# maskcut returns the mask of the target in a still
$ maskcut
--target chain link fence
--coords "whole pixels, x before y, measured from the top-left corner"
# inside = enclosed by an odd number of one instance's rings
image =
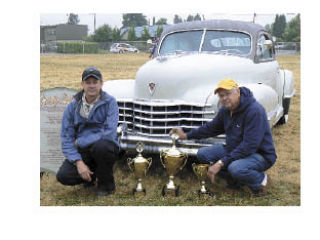
[[[111,45],[116,42],[97,42],[97,43],[82,41],[52,41],[48,42],[44,42],[40,44],[40,54],[46,54],[63,53],[61,54],[70,53],[84,54],[93,53],[109,53]],[[281,55],[300,54],[300,42],[277,42],[275,45],[276,54]],[[127,43],[137,48],[140,52],[144,52],[149,53],[151,50],[153,45],[144,41],[118,41],[122,43]]]
[[[61,54],[70,53],[108,53],[112,44],[117,43],[115,42],[98,42],[92,43],[94,42],[78,41],[51,41],[49,42],[44,42],[40,44],[40,53],[42,54],[46,54],[63,53]],[[153,45],[149,43],[146,42],[148,41],[119,41],[119,43],[126,43],[131,45],[135,47],[141,52],[150,52],[150,49],[151,51]],[[95,46],[92,45],[97,45]]]

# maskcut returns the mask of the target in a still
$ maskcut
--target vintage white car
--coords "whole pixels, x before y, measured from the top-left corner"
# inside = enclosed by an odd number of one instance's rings
[[[213,91],[221,79],[231,78],[237,81],[240,86],[246,86],[253,92],[254,96],[264,107],[267,113],[270,125],[273,126],[278,123],[282,124],[288,121],[288,116],[290,100],[295,94],[293,75],[291,71],[280,69],[279,65],[275,58],[274,43],[270,34],[260,25],[248,22],[225,20],[209,20],[175,24],[168,28],[162,34],[153,59],[141,66],[136,75],[136,79],[108,81],[104,85],[104,90],[116,97],[119,107],[119,126],[121,148],[129,152],[135,150],[135,146],[138,141],[145,143],[144,154],[155,154],[172,146],[172,141],[168,132],[175,127],[182,127],[186,132],[201,125],[215,117],[221,105]],[[179,141],[177,145],[182,152],[195,156],[199,148],[219,142],[225,142],[225,136],[221,135],[214,138]]]

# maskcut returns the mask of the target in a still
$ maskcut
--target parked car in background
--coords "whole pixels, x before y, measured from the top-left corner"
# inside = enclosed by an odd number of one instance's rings
[[[113,44],[112,44],[110,48],[110,52],[115,53],[126,53],[130,52],[134,53],[138,53],[140,51],[137,48],[129,44],[125,43],[115,43]]]
[[[220,80],[226,78],[231,78],[252,91],[256,100],[262,104],[266,111],[270,126],[287,123],[288,119],[290,100],[295,95],[293,72],[281,69],[275,57],[274,43],[270,34],[260,25],[249,22],[225,20],[208,20],[182,23],[173,25],[164,31],[152,59],[141,66],[136,75],[136,79],[107,81],[103,88],[116,98],[119,106],[119,124],[120,144],[122,149],[135,152],[135,144],[142,141],[145,145],[144,155],[151,154],[159,154],[160,150],[171,148],[172,142],[168,132],[175,127],[182,127],[185,132],[198,127],[214,118],[218,112],[221,105],[218,98],[213,92]],[[220,135],[214,138],[178,141],[177,145],[181,151],[191,156],[195,156],[200,147],[225,142],[225,135]]]

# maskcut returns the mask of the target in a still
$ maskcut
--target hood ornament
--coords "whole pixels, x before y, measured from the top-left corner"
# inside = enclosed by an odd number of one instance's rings
[[[147,85],[149,86],[149,91],[151,95],[151,97],[154,93],[156,87],[156,83],[151,82]]]

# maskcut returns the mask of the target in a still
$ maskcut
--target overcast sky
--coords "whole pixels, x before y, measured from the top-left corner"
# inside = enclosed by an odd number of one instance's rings
[[[122,13],[109,13],[105,14],[101,13],[96,13],[96,29],[103,25],[107,24],[114,28],[115,27],[121,28],[122,24]],[[67,13],[48,13],[50,14],[40,13],[40,25],[53,25],[57,24],[66,23],[68,19]],[[230,19],[237,20],[252,21],[253,17],[253,13],[243,14],[226,14],[222,13],[208,14],[204,14],[199,11],[199,14],[204,16],[206,20],[211,19]],[[89,30],[88,34],[92,34],[94,29],[94,13],[89,14],[77,14],[80,20],[79,24],[83,24],[88,25]],[[276,14],[257,13],[256,18],[256,22],[264,26],[267,24],[270,24],[274,22]],[[173,19],[175,14],[147,13],[148,14],[143,13],[146,17],[151,23],[154,16],[156,21],[162,17],[167,18],[167,23],[172,25]],[[292,13],[277,13],[280,14],[285,14],[287,22],[291,20],[296,14]],[[189,13],[185,14],[181,14],[177,13],[182,19],[186,19]],[[196,13],[189,12],[194,16]]]

